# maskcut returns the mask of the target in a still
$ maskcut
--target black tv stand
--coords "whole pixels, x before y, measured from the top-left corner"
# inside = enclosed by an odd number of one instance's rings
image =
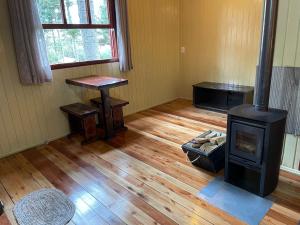
[[[193,86],[193,103],[195,107],[226,113],[230,108],[243,104],[252,104],[253,102],[254,88],[250,86],[235,85],[229,84],[218,83],[210,82],[202,82]]]

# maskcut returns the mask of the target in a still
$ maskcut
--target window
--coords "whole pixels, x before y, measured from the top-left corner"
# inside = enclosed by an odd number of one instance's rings
[[[70,67],[95,64],[107,62],[117,61],[117,52],[115,32],[115,19],[114,0],[37,0],[38,4],[40,18],[43,25],[47,49],[48,56],[52,69],[56,69]]]

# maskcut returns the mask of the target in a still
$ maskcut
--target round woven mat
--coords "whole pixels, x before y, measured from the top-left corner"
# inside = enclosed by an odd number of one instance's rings
[[[26,196],[16,203],[14,207],[13,212],[19,225],[65,225],[71,220],[74,215],[75,211],[75,207],[73,203],[69,200],[65,194],[58,190],[54,189],[42,189],[38,191],[33,192]]]

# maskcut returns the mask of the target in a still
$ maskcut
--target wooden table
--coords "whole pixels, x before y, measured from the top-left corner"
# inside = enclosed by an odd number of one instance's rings
[[[91,89],[99,90],[101,95],[102,104],[103,110],[103,116],[105,135],[105,139],[109,139],[113,137],[114,136],[113,121],[111,106],[109,95],[109,89],[112,88],[128,84],[128,80],[127,79],[111,77],[103,76],[92,75],[92,76],[83,77],[72,79],[66,79],[66,83],[71,85],[78,86]]]

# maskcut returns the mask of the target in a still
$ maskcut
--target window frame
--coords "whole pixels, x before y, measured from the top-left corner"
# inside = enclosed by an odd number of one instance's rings
[[[68,63],[52,64],[51,67],[52,70],[67,68],[74,67],[86,66],[91,65],[108,63],[115,62],[119,62],[118,55],[117,47],[116,28],[115,4],[114,0],[107,0],[108,7],[108,12],[109,24],[93,24],[92,21],[90,5],[90,0],[85,0],[87,19],[88,24],[68,24],[67,19],[66,13],[65,4],[64,0],[60,0],[60,4],[62,16],[62,22],[64,23],[58,24],[42,24],[44,30],[59,29],[112,29],[111,36],[112,59],[97,60],[77,62]]]

